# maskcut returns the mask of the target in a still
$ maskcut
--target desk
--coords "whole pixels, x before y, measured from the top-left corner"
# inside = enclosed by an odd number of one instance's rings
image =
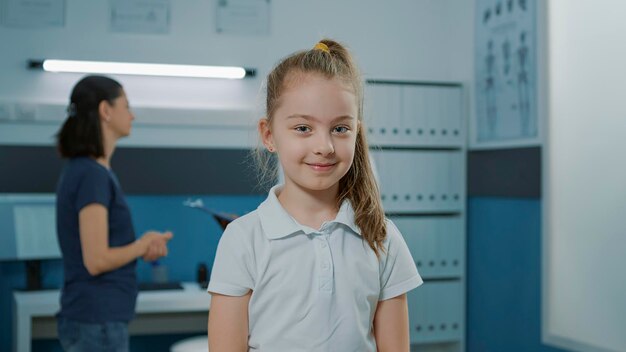
[[[136,316],[129,326],[129,334],[191,333],[190,332],[206,333],[208,312],[210,305],[210,295],[196,283],[182,283],[183,290],[144,291],[140,291],[137,298]],[[57,337],[55,314],[60,310],[60,290],[43,290],[32,292],[22,292],[14,291],[13,296],[13,352],[31,352],[31,338],[53,338]]]

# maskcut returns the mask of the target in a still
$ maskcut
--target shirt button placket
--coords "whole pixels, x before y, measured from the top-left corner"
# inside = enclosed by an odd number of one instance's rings
[[[333,274],[332,259],[329,245],[328,241],[328,237],[321,234],[317,236],[319,242],[320,254],[319,287],[319,291],[327,293],[331,293],[333,289]]]

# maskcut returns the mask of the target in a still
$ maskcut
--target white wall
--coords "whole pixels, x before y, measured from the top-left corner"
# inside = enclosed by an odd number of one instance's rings
[[[257,116],[262,107],[262,95],[258,93],[263,79],[278,59],[294,51],[311,47],[321,37],[328,36],[347,43],[353,51],[366,77],[469,82],[472,76],[473,22],[474,1],[456,0],[342,0],[297,1],[277,0],[271,2],[271,34],[267,36],[222,35],[215,33],[215,12],[216,0],[208,1],[197,0],[171,1],[171,25],[169,35],[122,34],[109,32],[109,1],[66,0],[66,27],[41,30],[0,27],[0,40],[4,48],[0,57],[0,102],[28,102],[66,105],[72,85],[82,76],[77,74],[54,74],[25,70],[25,61],[32,58],[49,58],[189,64],[239,65],[258,69],[258,77],[250,80],[236,81],[117,76],[126,89],[132,105],[136,107],[156,107],[254,111],[251,115]],[[21,122],[9,123],[0,121],[0,144],[53,143],[48,134],[53,133],[60,122],[56,121],[43,128]],[[142,135],[139,130],[125,142],[131,144]],[[149,134],[158,134],[167,139],[168,133],[150,130]],[[180,134],[194,134],[193,129],[188,129]],[[172,143],[186,139],[178,136]]]
[[[549,51],[548,63],[549,105],[548,131],[544,162],[545,211],[544,222],[544,276],[543,319],[544,341],[577,351],[626,351],[626,183],[626,97],[624,87],[626,80],[626,23],[623,18],[626,11],[626,2],[614,0],[579,1],[561,0],[549,0]]]

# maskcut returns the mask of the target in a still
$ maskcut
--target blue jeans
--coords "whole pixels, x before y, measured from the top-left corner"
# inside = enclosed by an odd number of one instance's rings
[[[110,322],[99,324],[78,322],[59,317],[57,320],[58,334],[61,345],[66,352],[129,352],[128,322]]]

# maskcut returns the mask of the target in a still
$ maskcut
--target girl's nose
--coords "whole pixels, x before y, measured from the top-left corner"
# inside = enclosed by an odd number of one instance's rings
[[[324,134],[322,134],[315,138],[315,143],[313,152],[318,155],[326,156],[334,153],[334,147],[333,142],[331,136]]]

